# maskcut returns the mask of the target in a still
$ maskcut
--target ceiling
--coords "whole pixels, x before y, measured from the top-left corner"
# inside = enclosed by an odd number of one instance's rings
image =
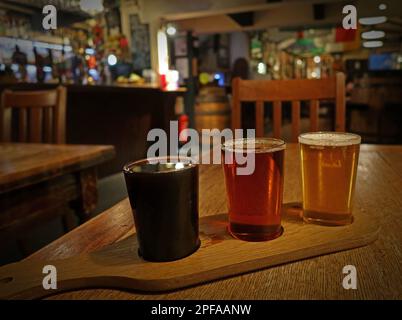
[[[79,1],[80,0],[8,0],[4,1],[0,1],[1,2],[12,5],[20,6],[22,8],[29,8],[40,9],[49,4],[54,5],[57,9],[68,12],[73,12],[78,13],[82,12],[80,8]]]
[[[34,30],[40,29],[43,15],[42,8],[46,5],[53,4],[57,9],[58,14],[57,17],[57,22],[58,26],[63,27],[73,25],[71,24],[85,20],[91,17],[91,15],[81,10],[79,0],[4,0],[6,1],[0,0],[0,9],[8,10],[17,13],[29,16],[31,18],[32,24]]]
[[[27,15],[34,16],[42,16],[42,8],[46,5],[52,4],[57,8],[59,15],[58,14],[60,24],[67,25],[75,22],[80,21],[87,19],[91,17],[88,13],[81,10],[79,0],[4,0],[0,0],[0,8]]]

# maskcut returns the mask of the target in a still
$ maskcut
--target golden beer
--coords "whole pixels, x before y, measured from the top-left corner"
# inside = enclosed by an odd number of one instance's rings
[[[352,213],[353,199],[357,170],[360,145],[361,140],[360,136],[348,133],[332,132],[317,132],[303,134],[299,136],[301,155],[302,183],[303,191],[303,217],[304,221],[327,225],[344,225],[352,223],[353,219]]]

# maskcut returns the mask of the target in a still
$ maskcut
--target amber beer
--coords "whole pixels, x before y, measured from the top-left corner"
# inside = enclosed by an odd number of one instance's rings
[[[335,132],[317,132],[303,134],[299,136],[299,140],[301,152],[302,181],[303,191],[303,219],[307,222],[311,222],[326,225],[344,225],[352,223],[353,219],[352,212],[354,191],[356,178],[361,137],[355,134]]]
[[[285,144],[282,140],[265,138],[254,139],[254,148],[245,150],[246,146],[245,139],[237,139],[226,142],[222,147],[223,160],[231,158],[233,163],[223,163],[227,194],[229,217],[229,232],[236,238],[248,241],[264,241],[276,238],[281,235],[282,231],[281,222],[281,210],[283,194],[283,173]],[[253,173],[249,175],[238,175],[237,168],[242,165],[236,161],[236,153],[241,153],[250,152],[254,153],[255,165]]]

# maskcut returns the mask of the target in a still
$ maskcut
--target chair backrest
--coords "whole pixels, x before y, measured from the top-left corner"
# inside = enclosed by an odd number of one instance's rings
[[[0,114],[0,141],[5,142],[10,142],[12,138],[12,109],[16,109],[18,121],[17,142],[48,143],[53,143],[60,144],[65,143],[65,137],[66,93],[66,89],[60,85],[56,90],[32,91],[18,91],[4,90],[1,97]]]
[[[335,77],[323,79],[265,80],[243,80],[239,78],[233,79],[232,86],[233,101],[232,104],[232,129],[241,129],[241,102],[255,102],[256,106],[255,118],[256,120],[256,136],[260,137],[264,135],[264,102],[268,101],[273,102],[273,135],[276,139],[281,137],[282,115],[282,101],[291,101],[292,105],[291,119],[292,121],[292,142],[297,142],[298,136],[300,132],[300,101],[310,101],[310,131],[318,131],[319,100],[335,100],[336,109],[335,126],[336,131],[345,131],[345,77],[343,73],[337,73]]]

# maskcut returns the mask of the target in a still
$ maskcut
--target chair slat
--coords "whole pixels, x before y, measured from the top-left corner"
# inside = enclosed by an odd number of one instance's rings
[[[282,108],[281,101],[274,101],[273,104],[273,132],[274,138],[281,138],[282,117]]]
[[[317,100],[311,100],[310,103],[310,130],[311,132],[318,131],[319,117],[319,101]]]
[[[43,141],[47,143],[51,143],[53,134],[52,133],[52,108],[44,108],[43,111]]]
[[[5,89],[7,90],[4,90],[1,97],[0,106],[0,142],[9,142],[11,139],[11,109],[7,108],[6,99],[6,94],[10,92],[10,90]]]
[[[10,142],[11,140],[11,110],[10,108],[6,108],[2,109],[0,107],[0,141],[3,142]]]
[[[345,130],[345,118],[346,108],[345,87],[345,75],[342,73],[337,73],[336,76],[336,103],[335,130],[337,131],[344,132]]]
[[[262,101],[257,101],[256,104],[256,111],[255,115],[256,119],[256,136],[259,137],[263,137],[264,135],[264,102]]]
[[[18,111],[18,132],[19,130],[18,141],[21,142],[26,142],[27,140],[27,125],[28,127],[27,118],[27,110],[24,108],[20,108]]]
[[[292,142],[296,142],[298,141],[298,137],[300,133],[300,101],[292,101],[292,139],[291,137]]]
[[[42,126],[41,112],[42,110],[38,108],[33,108],[30,110],[29,119],[29,142],[39,143],[41,142]]]
[[[233,88],[232,111],[232,128],[233,130],[242,128],[241,127],[241,103],[238,94],[239,92],[240,78],[235,78],[232,83]]]
[[[56,106],[53,110],[53,117],[54,123],[53,127],[54,141],[52,142],[59,144],[65,143],[66,139],[65,133],[66,113],[66,108],[67,92],[65,87],[59,86],[57,90],[58,92],[58,101]]]

